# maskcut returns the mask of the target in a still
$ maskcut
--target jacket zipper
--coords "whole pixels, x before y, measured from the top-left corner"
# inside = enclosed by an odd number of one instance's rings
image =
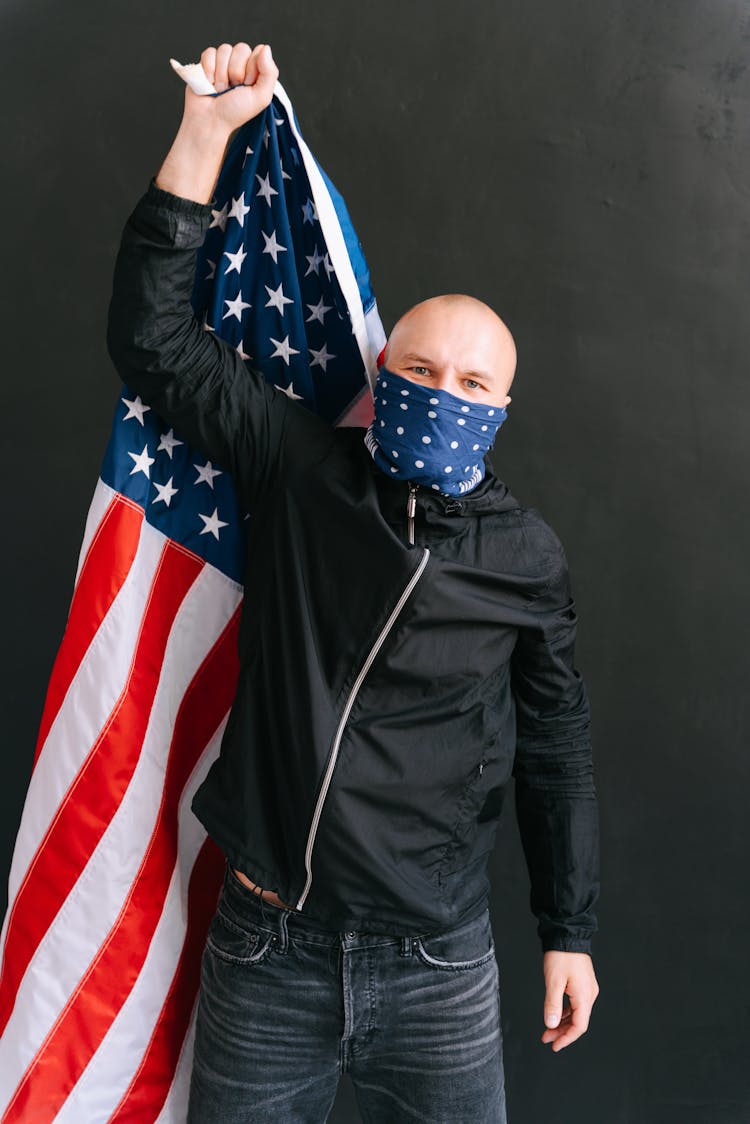
[[[311,858],[323,805],[329,789],[345,725],[354,702],[357,693],[368,670],[389,632],[402,607],[422,575],[430,555],[429,549],[424,547],[424,554],[415,572],[411,577],[369,653],[351,689],[338,726],[328,764],[319,796],[316,805],[307,841],[305,855],[305,865],[307,873],[306,885],[294,909],[300,911],[308,895],[312,882]]]
[[[409,493],[407,499],[408,535],[409,543],[413,545],[415,541],[414,534],[414,520],[416,509],[416,495],[419,485],[409,482]]]

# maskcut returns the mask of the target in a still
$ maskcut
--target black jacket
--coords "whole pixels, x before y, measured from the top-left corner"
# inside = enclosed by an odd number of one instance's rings
[[[152,179],[125,225],[114,271],[107,335],[108,351],[123,381],[190,443],[232,474],[241,501],[249,512],[238,687],[218,756],[190,806],[233,865],[324,926],[404,933],[438,929],[478,914],[488,902],[487,864],[507,786],[514,775],[516,812],[531,882],[531,903],[543,948],[589,952],[598,895],[598,810],[592,770],[589,706],[585,686],[573,663],[576,617],[564,551],[558,537],[534,508],[520,506],[486,460],[487,476],[461,499],[418,488],[411,546],[406,510],[409,485],[378,470],[364,443],[364,428],[334,427],[273,387],[229,345],[197,322],[190,302],[197,256],[211,218],[211,207],[159,190]]]

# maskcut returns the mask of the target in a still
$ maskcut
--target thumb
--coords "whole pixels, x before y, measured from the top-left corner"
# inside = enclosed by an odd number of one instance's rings
[[[274,85],[279,75],[279,71],[273,58],[270,45],[265,44],[257,57],[258,77],[254,87],[265,96],[270,102]]]
[[[560,1023],[562,1012],[564,984],[562,983],[548,986],[544,1004],[544,1022],[547,1027],[556,1027]]]

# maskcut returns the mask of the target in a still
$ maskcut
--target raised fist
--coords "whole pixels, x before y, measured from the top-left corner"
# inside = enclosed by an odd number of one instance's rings
[[[216,127],[230,134],[258,114],[270,104],[279,71],[273,59],[270,46],[266,44],[259,44],[253,49],[245,41],[234,44],[222,43],[218,48],[206,47],[201,54],[200,61],[207,77],[219,92],[220,96],[197,95],[186,85],[184,119]]]

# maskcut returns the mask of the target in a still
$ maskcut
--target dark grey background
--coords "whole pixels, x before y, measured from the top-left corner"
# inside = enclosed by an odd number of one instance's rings
[[[118,384],[104,345],[111,270],[123,222],[169,148],[182,111],[183,87],[167,60],[197,61],[203,47],[226,41],[270,42],[307,141],[346,199],[369,262],[386,331],[407,305],[444,290],[472,292],[497,308],[515,334],[520,358],[508,420],[497,439],[496,468],[521,501],[538,507],[566,544],[580,620],[577,663],[589,687],[602,822],[602,894],[594,959],[601,990],[588,1034],[556,1056],[543,1044],[541,958],[512,808],[508,804],[495,851],[493,915],[500,968],[510,1124],[739,1124],[750,1119],[747,975],[748,605],[748,205],[750,201],[750,4],[720,0],[542,0],[538,3],[330,2],[45,4],[4,5],[4,371],[2,380],[4,637],[3,662],[2,905],[49,673],[65,624],[85,518],[109,432]],[[344,1081],[331,1121],[357,1121],[350,1085]]]

